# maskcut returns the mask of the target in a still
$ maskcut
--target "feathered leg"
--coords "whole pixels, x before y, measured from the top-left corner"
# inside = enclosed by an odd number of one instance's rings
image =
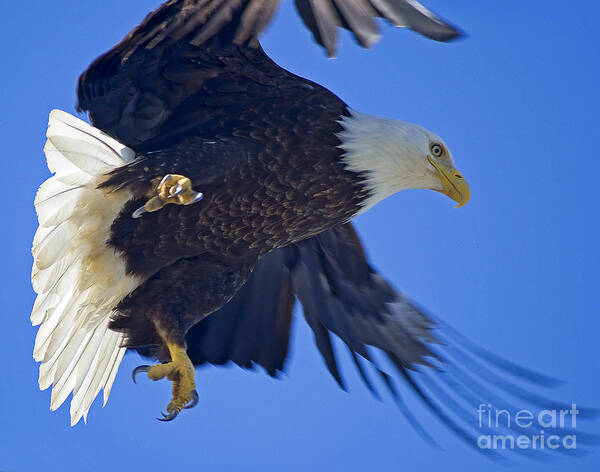
[[[127,347],[152,346],[159,349],[154,354],[165,363],[152,366],[140,366],[133,371],[133,377],[144,371],[151,380],[167,379],[173,382],[172,396],[162,420],[166,421],[174,419],[184,408],[191,408],[198,402],[198,396],[195,389],[194,367],[186,351],[185,335],[192,326],[225,304],[245,282],[255,261],[236,264],[223,262],[208,254],[204,254],[199,256],[180,260],[161,270],[120,303],[117,309],[119,313],[113,317],[110,328],[125,334]]]

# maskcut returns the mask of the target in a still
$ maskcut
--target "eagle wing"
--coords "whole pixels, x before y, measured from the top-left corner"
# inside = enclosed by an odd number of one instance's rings
[[[477,346],[406,298],[370,266],[357,235],[350,223],[329,230],[297,244],[273,251],[259,261],[250,279],[229,303],[190,329],[187,336],[188,352],[195,365],[235,363],[249,370],[261,365],[272,377],[285,368],[295,296],[301,302],[305,318],[313,332],[316,344],[330,373],[341,387],[346,388],[340,372],[333,338],[338,337],[346,347],[361,379],[374,395],[379,396],[376,384],[369,372],[374,373],[418,432],[430,439],[412,415],[397,387],[396,379],[402,379],[409,387],[441,421],[469,445],[476,447],[476,435],[483,433],[473,422],[473,412],[464,408],[464,402],[474,407],[492,402],[496,408],[517,411],[510,401],[527,402],[536,407],[569,409],[569,406],[532,393],[519,385],[524,380],[536,386],[552,387],[557,381],[502,359]],[[516,434],[537,433],[514,425]],[[390,365],[382,368],[381,360]],[[492,455],[492,451],[480,451]]]
[[[436,41],[448,41],[456,38],[461,35],[457,28],[442,20],[416,1],[412,0],[295,0],[296,7],[306,26],[310,29],[316,42],[325,48],[330,57],[335,56],[337,41],[337,26],[349,30],[360,45],[364,47],[371,47],[379,37],[378,28],[373,18],[379,17],[385,19],[393,25],[399,27],[406,27]]]
[[[420,364],[431,366],[430,360],[437,356],[429,347],[439,342],[433,332],[435,322],[392,288],[368,263],[362,246],[352,225],[348,224],[331,229],[301,242],[271,252],[259,261],[248,281],[230,302],[192,328],[188,335],[190,356],[196,364],[208,363],[219,364],[231,361],[247,369],[258,363],[272,376],[284,368],[295,296],[301,302],[305,318],[315,335],[315,341],[331,374],[343,388],[344,384],[337,365],[331,341],[331,332],[342,339],[354,353],[371,360],[367,346],[374,346],[393,356],[400,366],[411,369]]]
[[[188,37],[198,46],[214,36],[226,34],[229,40],[239,44],[258,45],[257,38],[271,20],[280,0],[169,0],[152,13],[113,50],[113,58],[128,58],[141,49],[151,49]],[[330,56],[335,55],[338,27],[349,30],[362,47],[370,47],[380,35],[374,18],[383,18],[395,26],[409,28],[435,41],[447,41],[457,38],[461,34],[458,29],[441,19],[415,0],[295,0],[295,6],[305,25],[310,29],[317,43],[325,48]]]
[[[119,45],[96,60],[80,78],[78,90],[78,109],[87,111],[94,126],[141,154],[176,146],[187,138],[212,139],[220,135],[232,136],[242,128],[246,131],[240,134],[247,135],[252,121],[259,120],[263,110],[274,100],[294,103],[294,93],[308,86],[332,97],[326,90],[281,68],[268,58],[261,49],[238,46],[220,47],[223,36],[219,35],[201,47],[195,45],[187,38],[132,51]],[[137,43],[135,33],[123,41],[126,46]]]
[[[317,85],[281,69],[261,51],[257,38],[271,18],[280,0],[172,0],[164,3],[118,44],[91,64],[78,81],[78,110],[89,112],[93,125],[138,152],[163,148],[182,139],[191,130],[205,129],[208,137],[227,127],[226,117],[276,94],[291,103],[293,99],[285,94],[291,89]],[[373,18],[382,17],[399,26],[406,26],[437,40],[448,40],[458,35],[457,30],[442,21],[414,0],[296,0],[296,7],[317,41],[333,55],[337,26],[349,29],[362,46],[370,46],[377,35],[377,28]]]

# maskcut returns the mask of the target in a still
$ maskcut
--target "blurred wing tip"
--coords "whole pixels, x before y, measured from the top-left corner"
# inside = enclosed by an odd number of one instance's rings
[[[450,30],[448,33],[441,35],[441,39],[437,39],[437,41],[444,42],[449,42],[468,39],[469,35],[464,31],[455,27],[450,26]]]
[[[469,37],[466,32],[454,26],[447,23],[442,23],[434,30],[418,29],[408,28],[431,40],[438,42],[450,42],[467,39]],[[398,28],[407,28],[407,25],[394,25]]]
[[[468,36],[466,32],[455,26],[445,22],[443,22],[439,31],[432,35],[431,39],[441,42],[449,42],[455,40],[462,39],[466,39]]]

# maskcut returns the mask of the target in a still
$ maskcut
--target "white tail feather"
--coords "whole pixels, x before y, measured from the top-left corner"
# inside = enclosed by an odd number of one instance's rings
[[[33,325],[41,324],[36,337],[34,358],[41,362],[39,383],[42,390],[52,385],[51,409],[56,410],[73,391],[71,406],[71,425],[75,424],[83,417],[85,422],[91,403],[103,388],[105,404],[124,353],[122,335],[108,329],[111,314],[118,303],[142,282],[139,278],[127,274],[125,264],[115,250],[107,246],[110,226],[124,205],[132,196],[126,191],[109,193],[97,188],[106,173],[135,159],[133,151],[86,123],[62,111],[54,110],[50,115],[45,152],[49,169],[55,174],[41,186],[34,201],[40,225],[34,238],[33,246],[34,264],[32,270],[32,284],[38,295],[32,311],[31,320]]]

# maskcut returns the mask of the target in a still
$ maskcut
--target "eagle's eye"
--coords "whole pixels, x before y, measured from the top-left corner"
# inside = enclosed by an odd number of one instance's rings
[[[436,143],[432,143],[430,146],[430,150],[434,157],[438,157],[438,158],[442,156],[444,151],[443,152],[443,148],[440,144]]]

